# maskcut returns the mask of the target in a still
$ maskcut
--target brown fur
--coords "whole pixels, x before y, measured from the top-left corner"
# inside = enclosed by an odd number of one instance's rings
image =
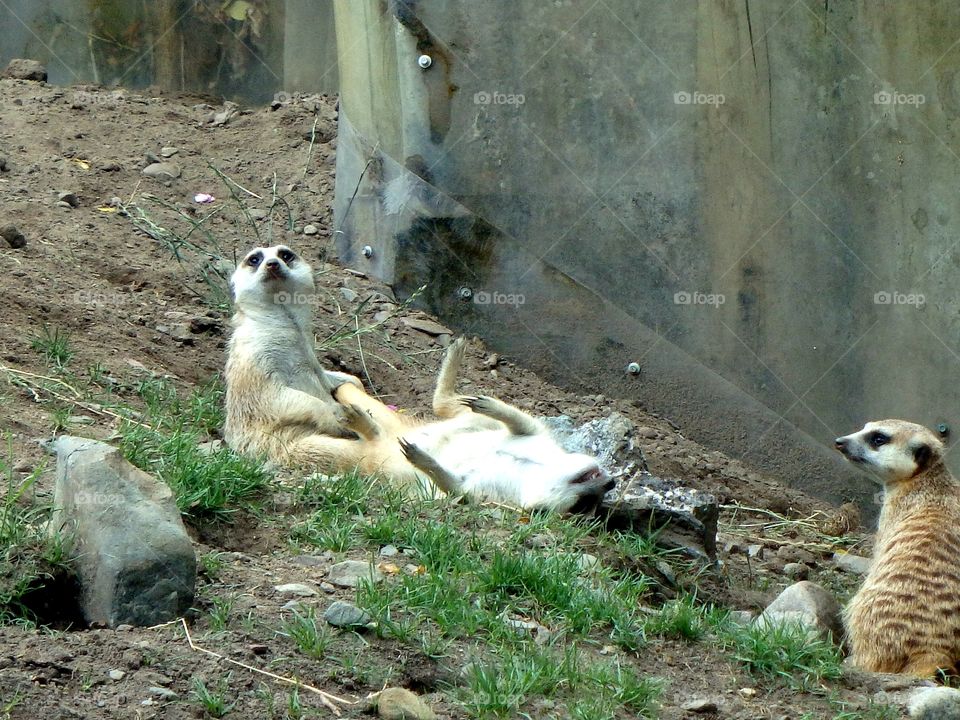
[[[844,616],[853,663],[868,671],[905,674],[932,679],[940,671],[954,672],[960,656],[960,485],[944,465],[942,444],[934,434],[920,425],[894,420],[869,423],[863,432],[838,439],[838,448],[849,457],[861,452],[862,458],[851,458],[858,463],[882,465],[885,457],[893,463],[896,452],[910,461],[896,464],[897,470],[885,476],[885,490],[872,567],[860,590],[849,603]],[[890,437],[889,443],[873,452],[873,461],[868,454],[870,429],[880,429]]]

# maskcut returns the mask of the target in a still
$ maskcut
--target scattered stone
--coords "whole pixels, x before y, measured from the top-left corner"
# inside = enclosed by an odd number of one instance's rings
[[[331,604],[324,613],[324,619],[331,625],[335,627],[351,627],[364,626],[371,622],[372,618],[367,612],[348,602],[338,600]]]
[[[312,224],[307,224],[303,229],[303,234],[309,236],[313,236],[318,234],[318,228]]]
[[[319,583],[319,588],[324,592],[330,594],[336,592],[336,587],[328,582],[324,581]]]
[[[735,624],[744,626],[750,624],[754,621],[755,615],[754,613],[748,610],[740,610],[738,611],[731,611],[728,616],[728,619]]]
[[[343,298],[348,302],[354,302],[360,296],[357,292],[349,288],[345,287],[341,287],[340,292]]]
[[[71,207],[75,208],[80,206],[80,201],[78,197],[75,193],[69,192],[59,192],[58,197],[59,201],[66,203]]]
[[[393,545],[385,545],[380,549],[379,554],[385,557],[392,557],[398,555],[399,551],[397,547]]]
[[[113,669],[108,672],[108,676],[115,681],[120,681],[125,677],[126,673],[122,670],[117,669]]]
[[[247,210],[247,215],[253,220],[260,220],[264,219],[268,216],[268,212],[266,210],[258,208],[251,208]]]
[[[751,699],[757,696],[758,692],[756,688],[745,687],[747,688],[741,688],[738,692],[743,698]]]
[[[28,474],[33,471],[34,467],[33,463],[28,460],[23,459],[15,463],[12,469],[15,472],[21,474]]]
[[[17,227],[11,224],[10,224],[0,227],[0,235],[4,238],[11,248],[18,249],[25,247],[27,243],[25,236],[19,231]]]
[[[810,569],[808,566],[802,563],[792,562],[784,565],[783,570],[784,574],[795,580],[804,580],[808,577]]]
[[[8,159],[4,156],[0,155],[0,172],[7,171],[8,169]]]
[[[385,720],[435,720],[436,716],[432,709],[415,694],[405,688],[387,688],[377,695],[377,710],[379,717]]]
[[[436,322],[428,319],[405,317],[401,319],[404,324],[412,329],[419,331],[432,336],[438,336],[444,334],[452,334],[451,330]]]
[[[281,611],[294,611],[298,612],[302,610],[303,606],[302,601],[294,599],[287,602],[281,607]]]
[[[777,550],[777,556],[786,563],[802,563],[811,566],[815,566],[817,562],[817,557],[810,551],[798,546],[784,545]]]
[[[658,439],[662,434],[654,428],[643,426],[636,428],[635,436],[645,439]]]
[[[764,546],[761,544],[752,544],[747,547],[747,553],[750,558],[757,559],[762,559],[764,556]]]
[[[174,691],[167,688],[155,686],[150,686],[147,690],[150,694],[155,696],[161,700],[171,701],[179,698],[179,695]]]
[[[181,170],[176,164],[169,162],[155,162],[146,166],[141,172],[145,176],[164,181],[175,179],[181,177]]]
[[[28,59],[11,59],[3,73],[3,77],[14,79],[43,82],[47,81],[48,76],[46,68],[43,64],[36,60]]]
[[[118,632],[125,632],[133,630],[133,626],[127,623],[123,623],[116,626],[115,629]]]
[[[83,426],[95,424],[94,418],[86,415],[71,415],[67,417],[67,426]]]
[[[102,442],[63,435],[50,445],[57,456],[57,474],[54,495],[56,514],[53,526],[66,528],[78,548],[76,568],[81,588],[80,604],[86,621],[112,627],[121,625],[150,626],[174,620],[184,615],[193,604],[197,563],[192,543],[186,532],[172,492],[167,485],[127,462],[116,449]]]
[[[165,146],[161,148],[159,155],[163,158],[168,158],[172,157],[178,153],[179,149],[175,147],[169,146]]]
[[[824,638],[831,637],[838,641],[842,636],[841,608],[835,597],[821,586],[809,581],[801,581],[786,588],[763,612],[755,622],[764,626],[792,623],[799,623]]]
[[[852,574],[866,575],[869,571],[872,562],[871,558],[864,557],[843,552],[833,554],[833,562],[841,569]]]
[[[952,720],[960,718],[960,690],[947,687],[932,687],[928,688],[920,688],[912,694],[907,706],[909,716],[918,720]]]
[[[348,560],[331,566],[328,572],[328,581],[338,587],[354,588],[364,581],[378,582],[382,580],[382,574],[372,563],[352,560]]]
[[[283,595],[292,595],[300,597],[306,597],[317,596],[319,593],[313,588],[307,585],[299,583],[289,583],[275,586],[274,590]]]
[[[596,571],[600,565],[600,561],[598,557],[588,553],[582,553],[577,560],[577,565],[582,572],[588,573]]]
[[[197,448],[201,455],[208,457],[214,455],[222,450],[224,446],[223,440],[216,439],[215,440],[199,443]]]
[[[719,706],[716,700],[705,698],[694,698],[681,705],[681,709],[688,712],[697,713],[717,713]]]

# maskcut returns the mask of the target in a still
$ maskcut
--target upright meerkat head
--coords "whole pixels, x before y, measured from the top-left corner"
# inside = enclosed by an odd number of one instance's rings
[[[268,310],[282,306],[311,310],[310,297],[314,292],[315,286],[311,267],[287,246],[279,245],[270,247],[258,247],[247,253],[234,272],[230,282],[236,307],[242,311]]]
[[[943,462],[943,443],[933,432],[918,424],[893,419],[867,423],[861,431],[835,439],[836,447],[848,460],[870,472],[885,484],[892,484],[913,478]]]

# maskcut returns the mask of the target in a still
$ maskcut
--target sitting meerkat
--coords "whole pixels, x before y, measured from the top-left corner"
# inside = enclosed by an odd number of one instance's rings
[[[231,282],[235,306],[226,367],[226,420],[224,434],[227,444],[242,454],[265,455],[281,464],[298,452],[298,441],[318,433],[340,438],[356,438],[345,426],[346,413],[330,394],[344,382],[361,384],[354,376],[323,370],[316,357],[312,329],[313,312],[310,304],[315,288],[311,267],[284,245],[268,248],[256,248],[247,254],[232,275]]]
[[[836,439],[836,447],[849,461],[869,471],[883,483],[884,495],[872,565],[863,585],[845,609],[845,624],[854,664],[868,671],[905,674],[933,679],[940,671],[955,672],[960,655],[960,484],[945,467],[942,442],[933,432],[919,425],[899,420],[868,422],[861,431]]]
[[[311,328],[313,313],[309,298],[315,290],[310,266],[285,246],[253,249],[238,266],[231,279],[236,309],[226,368],[227,418],[224,436],[228,445],[241,454],[267,457],[278,464],[335,474],[358,469],[367,475],[381,475],[402,486],[458,494],[535,509],[563,511],[592,509],[613,483],[592,457],[565,452],[537,420],[495,398],[457,396],[454,386],[466,346],[462,339],[453,344],[444,358],[432,405],[441,421],[425,422],[397,413],[365,393],[355,376],[324,371],[316,358]]]

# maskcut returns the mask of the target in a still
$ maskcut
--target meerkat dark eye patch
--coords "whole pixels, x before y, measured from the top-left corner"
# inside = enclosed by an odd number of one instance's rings
[[[872,432],[868,438],[868,442],[870,446],[876,449],[890,442],[890,437],[882,432]]]
[[[278,253],[278,257],[284,262],[288,264],[296,260],[296,255],[290,250],[286,248],[281,248]]]
[[[919,470],[921,471],[927,468],[931,460],[933,452],[931,448],[925,444],[917,446],[914,450],[914,458]]]
[[[263,253],[258,251],[258,252],[251,254],[246,260],[246,264],[253,268],[255,268],[259,266],[263,259]]]

